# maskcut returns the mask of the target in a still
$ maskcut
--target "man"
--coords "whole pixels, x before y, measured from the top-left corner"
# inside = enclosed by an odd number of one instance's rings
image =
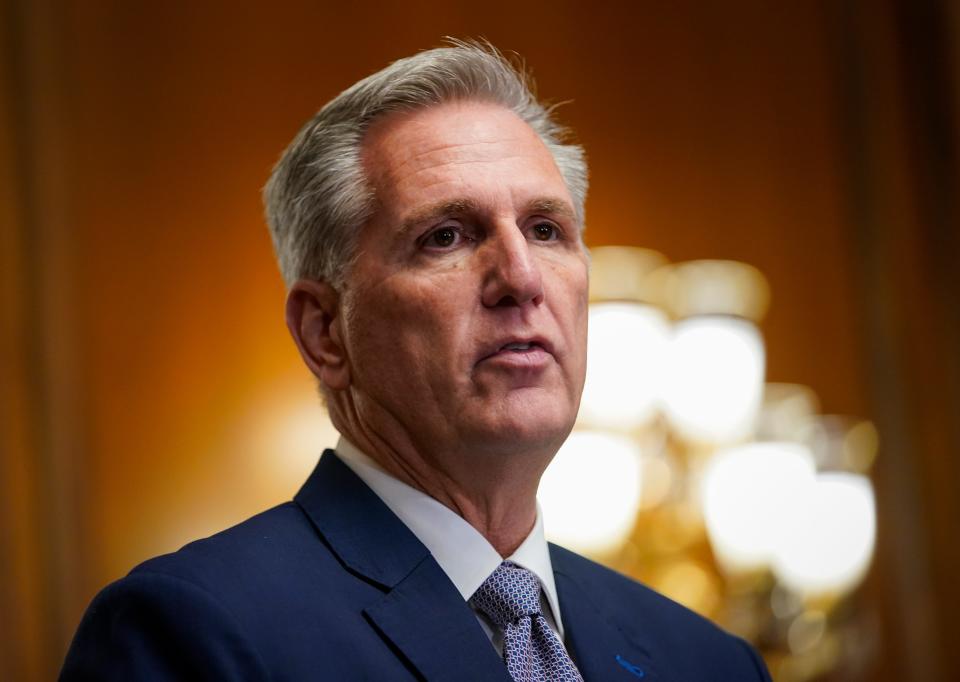
[[[515,71],[490,47],[458,43],[401,60],[353,86],[329,103],[301,130],[278,164],[265,192],[269,222],[287,288],[287,325],[306,363],[318,379],[333,422],[343,436],[335,451],[327,451],[294,501],[260,514],[241,525],[144,564],[102,592],[87,611],[65,663],[62,679],[627,680],[769,680],[754,650],[694,614],[627,579],[546,542],[535,498],[540,476],[574,425],[585,373],[588,259],[581,237],[587,172],[580,148],[561,142],[562,132]]]

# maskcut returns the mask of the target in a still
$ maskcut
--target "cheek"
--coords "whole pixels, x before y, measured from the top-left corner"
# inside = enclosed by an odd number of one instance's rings
[[[470,304],[462,295],[462,290],[452,283],[424,286],[408,298],[403,308],[403,321],[398,324],[398,331],[404,346],[413,354],[419,355],[423,367],[440,367],[446,372],[455,370],[467,350],[465,346],[469,342],[471,325]]]
[[[445,279],[424,282],[387,280],[358,297],[352,308],[359,313],[352,318],[353,337],[366,362],[392,374],[423,371],[434,365],[448,365],[452,356],[456,357],[462,349],[463,340],[470,335],[464,330],[469,324],[468,301],[460,300],[463,287]]]
[[[580,380],[585,372],[586,360],[587,332],[589,308],[588,278],[586,264],[575,267],[564,267],[555,269],[555,300],[558,301],[557,315],[571,361],[569,365],[572,374],[580,375]]]
[[[589,295],[589,280],[586,266],[578,264],[574,267],[569,267],[554,266],[552,280],[554,284],[555,292],[554,297],[561,304],[560,308],[564,317],[571,326],[577,329],[581,328],[585,329],[588,315]]]

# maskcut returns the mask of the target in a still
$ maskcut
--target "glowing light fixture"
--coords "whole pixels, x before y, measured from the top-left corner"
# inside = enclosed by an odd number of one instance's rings
[[[675,325],[667,357],[666,374],[670,378],[661,385],[666,415],[676,430],[690,440],[720,443],[731,443],[748,437],[752,434],[763,395],[765,352],[762,338],[756,326],[746,319],[727,316],[702,316],[683,320]]]
[[[589,336],[586,384],[581,402],[580,419],[592,426],[616,429],[628,429],[642,424],[653,415],[658,404],[665,354],[670,331],[668,321],[664,313],[651,306],[632,303],[599,303],[591,306],[589,318]]]
[[[876,514],[874,492],[870,481],[865,475],[841,472],[827,472],[816,477],[793,502],[776,549],[773,564],[775,574],[786,587],[805,595],[842,594],[857,586],[865,574],[872,558],[876,536]]]
[[[870,421],[842,415],[811,415],[803,424],[801,438],[814,452],[820,469],[865,473],[869,471],[878,452],[879,440],[875,426]]]
[[[769,306],[770,292],[767,280],[757,268],[742,262],[726,260],[698,260],[666,265],[651,273],[645,279],[645,289],[655,293],[656,300],[678,318],[715,314],[722,314],[745,318],[757,322],[761,320]]]
[[[701,490],[704,519],[711,545],[720,564],[730,572],[747,571],[767,567],[773,560],[780,536],[784,533],[788,516],[796,508],[815,476],[815,466],[812,454],[803,446],[791,443],[766,442],[744,445],[717,453],[704,471]]]
[[[591,431],[574,431],[557,454],[541,480],[538,498],[544,514],[546,533],[549,539],[572,549],[583,552],[603,552],[615,548],[626,539],[633,526],[640,503],[641,481],[641,461],[639,449],[633,441],[623,436]]]
[[[660,303],[659,287],[653,285],[650,275],[666,266],[667,260],[664,255],[653,250],[627,246],[597,246],[590,249],[591,268],[590,285],[590,298],[591,302],[612,301],[631,301],[651,303]]]
[[[763,402],[758,419],[756,436],[758,440],[782,440],[810,444],[805,437],[809,422],[820,410],[820,402],[815,392],[809,387],[803,385],[787,383],[767,383],[764,388]]]

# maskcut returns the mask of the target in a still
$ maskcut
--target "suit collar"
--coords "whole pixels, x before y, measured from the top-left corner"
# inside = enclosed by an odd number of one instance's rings
[[[326,450],[314,470],[294,499],[306,513],[337,556],[350,570],[386,588],[393,588],[430,554],[413,534],[347,466],[343,464],[332,450]]]
[[[295,498],[332,551],[351,572],[376,585],[382,593],[363,609],[366,618],[426,680],[466,680],[510,682],[506,669],[468,605],[422,543],[334,453],[328,450]],[[638,679],[627,667],[642,669],[645,682],[665,682],[673,676],[654,660],[631,621],[618,620],[613,609],[601,607],[594,598],[584,559],[551,544],[550,551],[565,629],[567,647],[584,677],[589,682],[608,680],[627,682]]]
[[[425,545],[444,572],[457,587],[463,599],[467,601],[503,560],[487,539],[461,516],[434,498],[389,474],[372,459],[341,436],[336,449],[337,457],[359,477],[417,538]]]
[[[332,451],[328,449],[294,500],[306,513],[332,551],[351,572],[376,585],[382,593],[363,609],[365,617],[401,654],[402,658],[428,680],[500,680],[510,682],[505,667],[483,631],[473,612],[422,543]]]
[[[455,585],[466,602],[504,559],[485,537],[458,514],[427,494],[406,484],[384,470],[371,458],[341,435],[335,451],[338,459],[351,469],[427,548],[444,572]],[[560,633],[564,632],[550,556],[544,533],[542,513],[538,504],[536,521],[529,535],[508,559],[534,573],[541,582],[553,618]]]

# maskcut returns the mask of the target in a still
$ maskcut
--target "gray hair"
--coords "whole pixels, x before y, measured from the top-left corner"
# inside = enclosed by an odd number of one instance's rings
[[[324,106],[298,133],[276,165],[264,190],[266,215],[282,275],[288,287],[299,278],[323,279],[339,289],[355,253],[360,229],[374,211],[374,195],[361,163],[361,148],[365,132],[374,120],[391,112],[412,110],[450,101],[475,101],[501,104],[530,125],[550,151],[574,201],[579,225],[583,225],[588,169],[582,147],[565,142],[568,131],[552,119],[553,108],[537,102],[528,74],[509,63],[491,44],[451,41],[451,46],[433,49],[399,60],[348,88]]]

